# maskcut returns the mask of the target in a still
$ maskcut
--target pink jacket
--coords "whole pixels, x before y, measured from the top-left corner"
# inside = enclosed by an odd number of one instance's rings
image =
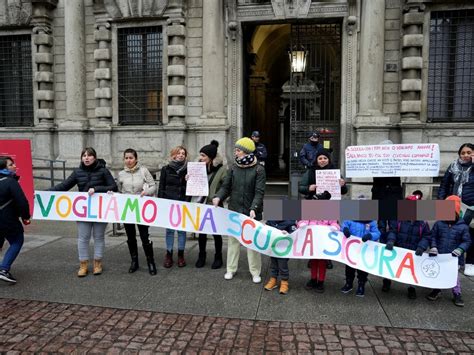
[[[335,227],[338,229],[340,229],[340,227],[336,220],[298,220],[296,226],[297,224],[297,228],[300,228],[309,225],[314,225],[331,226]]]

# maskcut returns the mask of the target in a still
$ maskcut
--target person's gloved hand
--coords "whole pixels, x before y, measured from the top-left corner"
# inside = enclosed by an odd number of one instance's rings
[[[433,248],[430,248],[428,252],[430,257],[436,257],[438,254],[438,249],[435,247],[431,247]]]
[[[345,237],[349,238],[351,235],[349,230],[350,229],[346,227],[343,229],[343,233]]]
[[[457,248],[453,250],[451,254],[452,254],[453,257],[460,257],[463,253],[464,252],[463,249],[459,248]]]
[[[22,221],[24,225],[28,225],[31,224],[31,220],[29,219],[22,219]]]
[[[424,251],[424,249],[420,247],[418,247],[415,252],[415,255],[420,256],[422,256]]]
[[[389,251],[393,250],[394,244],[394,242],[392,241],[388,241],[386,244],[385,249],[387,250],[391,250]]]
[[[365,234],[362,238],[362,241],[365,242],[371,240],[372,240],[372,235],[369,233]]]

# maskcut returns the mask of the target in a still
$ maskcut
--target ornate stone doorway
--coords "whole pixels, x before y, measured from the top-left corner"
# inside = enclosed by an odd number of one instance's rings
[[[254,130],[259,130],[262,135],[262,141],[268,148],[267,173],[269,180],[289,181],[290,179],[298,181],[304,168],[299,162],[298,154],[303,144],[307,142],[309,132],[319,130],[322,134],[322,140],[326,147],[333,150],[333,160],[338,163],[340,148],[341,106],[341,60],[342,56],[341,41],[341,21],[335,20],[331,22],[324,22],[273,24],[264,25],[248,24],[243,25],[243,78],[244,84],[243,107],[243,133],[248,135]],[[298,50],[304,52],[306,61],[304,70],[296,71],[290,67],[290,53]]]

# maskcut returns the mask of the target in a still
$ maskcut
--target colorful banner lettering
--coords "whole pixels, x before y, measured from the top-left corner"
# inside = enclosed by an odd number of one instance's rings
[[[71,192],[56,192],[36,191],[35,200],[34,219],[70,221],[110,222],[117,223],[135,223],[158,227],[175,229],[198,233],[227,235],[236,238],[246,247],[269,256],[297,259],[330,259],[370,273],[382,277],[400,282],[424,287],[439,288],[453,288],[457,283],[457,259],[448,254],[440,255],[431,259],[427,254],[416,256],[413,251],[400,248],[395,248],[391,251],[385,249],[383,244],[370,241],[365,243],[359,238],[353,237],[347,238],[340,232],[325,226],[308,226],[286,235],[276,229],[241,214],[225,209],[208,205],[123,194],[95,194],[90,197],[87,193]]]

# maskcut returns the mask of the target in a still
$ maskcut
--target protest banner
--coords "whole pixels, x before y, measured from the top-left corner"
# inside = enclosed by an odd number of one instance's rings
[[[186,196],[208,196],[209,192],[208,180],[207,176],[206,165],[204,162],[187,162],[187,171],[188,177],[186,187]]]
[[[345,176],[353,178],[372,177],[389,177],[393,176],[406,177],[417,177],[426,176],[431,177],[439,175],[440,159],[439,144],[395,144],[391,145],[380,145],[350,146],[345,149],[346,167],[346,172]]]
[[[327,190],[331,195],[331,200],[341,200],[341,187],[339,181],[341,177],[340,169],[329,169],[325,170],[315,170],[316,178],[316,193],[322,193]]]
[[[386,250],[383,244],[370,241],[364,243],[360,238],[353,237],[347,238],[340,232],[325,226],[308,226],[301,228],[290,234],[284,235],[281,231],[238,213],[222,208],[208,205],[133,195],[119,194],[94,194],[90,197],[87,193],[73,192],[59,192],[37,191],[35,196],[35,210],[34,219],[72,221],[106,222],[140,224],[206,234],[218,234],[237,238],[243,246],[269,256],[297,259],[330,259],[370,273],[374,275],[417,286],[436,288],[451,288],[456,285],[458,260],[449,254],[430,257],[426,253],[421,256],[416,256],[413,251],[395,247],[392,251]]]
[[[17,174],[20,178],[19,183],[28,200],[30,208],[30,214],[33,214],[34,202],[33,204],[34,192],[33,170],[32,163],[31,144],[30,140],[0,140],[0,156],[8,156],[13,159],[17,168]]]

